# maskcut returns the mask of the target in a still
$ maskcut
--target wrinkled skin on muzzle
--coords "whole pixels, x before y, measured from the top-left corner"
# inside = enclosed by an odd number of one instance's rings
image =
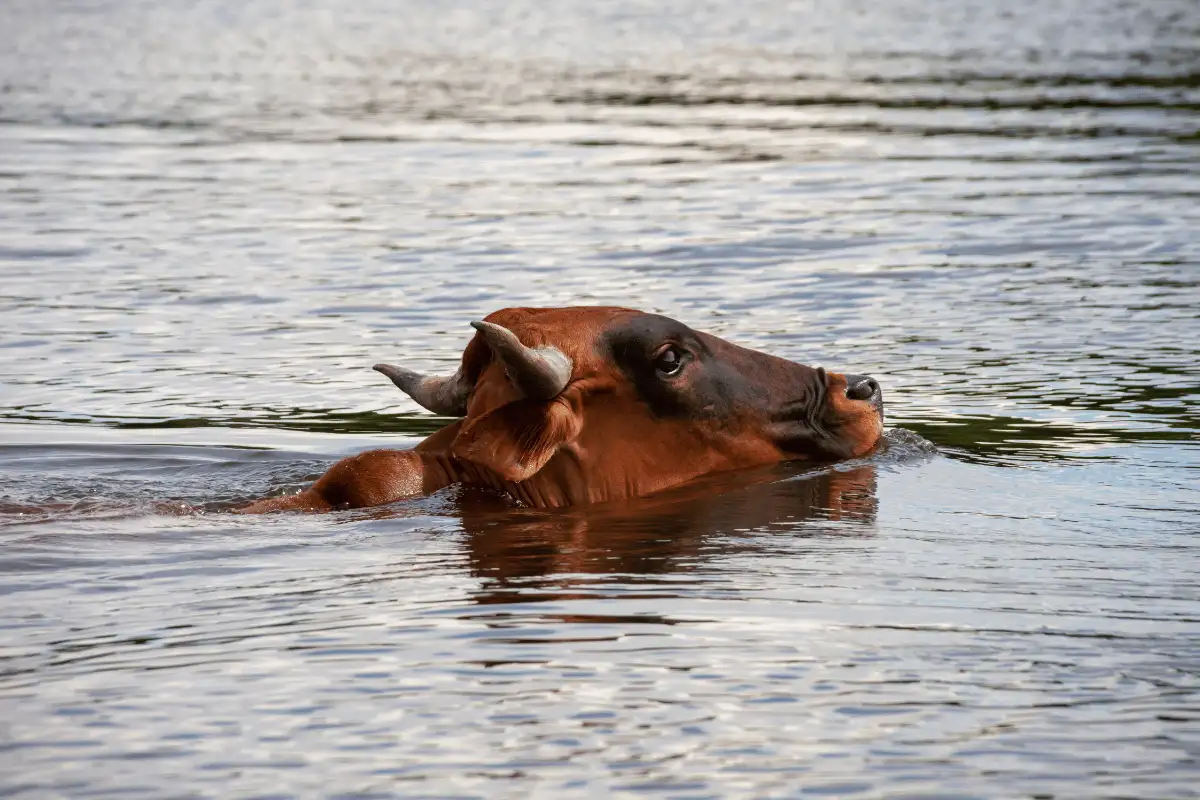
[[[319,510],[377,505],[433,491],[454,483],[491,487],[528,506],[554,507],[616,501],[661,491],[706,474],[791,460],[827,462],[861,456],[875,448],[883,432],[882,396],[877,383],[868,377],[829,372],[738,346],[667,317],[622,308],[588,307],[552,309],[507,308],[473,324],[477,331],[453,376],[430,378],[390,364],[375,367],[419,403],[439,413],[461,417],[410,451],[379,450],[343,460],[303,493],[251,503],[244,511]]]

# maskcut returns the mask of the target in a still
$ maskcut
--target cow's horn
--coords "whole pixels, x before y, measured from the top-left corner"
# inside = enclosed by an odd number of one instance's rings
[[[530,348],[522,344],[513,332],[496,324],[480,321],[471,321],[471,325],[483,336],[493,353],[500,358],[512,383],[529,399],[548,400],[555,397],[565,388],[571,377],[573,365],[571,359],[553,346]]]
[[[390,378],[394,384],[420,405],[436,414],[461,417],[467,414],[467,401],[470,388],[464,378],[461,368],[449,377],[425,376],[410,370],[386,364],[376,364],[372,368]]]

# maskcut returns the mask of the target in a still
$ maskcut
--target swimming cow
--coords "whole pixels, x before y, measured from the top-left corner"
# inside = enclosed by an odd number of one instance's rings
[[[617,500],[654,493],[709,473],[791,460],[832,461],[865,455],[879,443],[883,421],[881,390],[873,378],[829,372],[737,346],[664,316],[617,307],[505,308],[471,324],[476,331],[454,375],[433,378],[384,363],[374,366],[428,411],[458,418],[410,450],[371,450],[336,463],[309,488],[297,494],[260,500],[240,510],[245,514],[282,510],[318,511],[373,506],[432,492],[455,483],[494,488],[527,505],[548,508]]]

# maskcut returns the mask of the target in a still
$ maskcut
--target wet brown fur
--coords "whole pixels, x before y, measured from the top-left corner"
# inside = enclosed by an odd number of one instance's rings
[[[721,418],[657,417],[601,343],[606,333],[643,312],[613,307],[503,309],[485,319],[509,329],[528,347],[555,346],[573,360],[571,381],[556,399],[541,401],[522,398],[479,333],[463,351],[462,370],[472,388],[465,417],[436,432],[411,450],[374,450],[341,460],[300,494],[259,500],[240,510],[242,514],[283,510],[314,511],[375,506],[430,493],[455,483],[492,487],[527,505],[542,508],[570,506],[625,499],[661,491],[706,474],[815,456],[783,450],[762,415],[736,412]],[[823,461],[860,456],[874,448],[882,432],[882,419],[877,407],[845,397],[846,377],[828,372],[824,426],[833,428],[823,452]],[[795,382],[796,371],[810,368],[733,345],[706,334],[697,334],[716,358],[742,365],[767,392],[782,393]]]

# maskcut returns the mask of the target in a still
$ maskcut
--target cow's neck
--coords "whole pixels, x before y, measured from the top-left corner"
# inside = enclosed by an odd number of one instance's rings
[[[518,482],[507,480],[487,467],[455,458],[454,465],[458,480],[464,485],[485,487],[502,492],[521,504],[535,508],[554,508],[591,502],[586,485],[580,480],[572,480],[560,470],[545,468],[527,480]]]

